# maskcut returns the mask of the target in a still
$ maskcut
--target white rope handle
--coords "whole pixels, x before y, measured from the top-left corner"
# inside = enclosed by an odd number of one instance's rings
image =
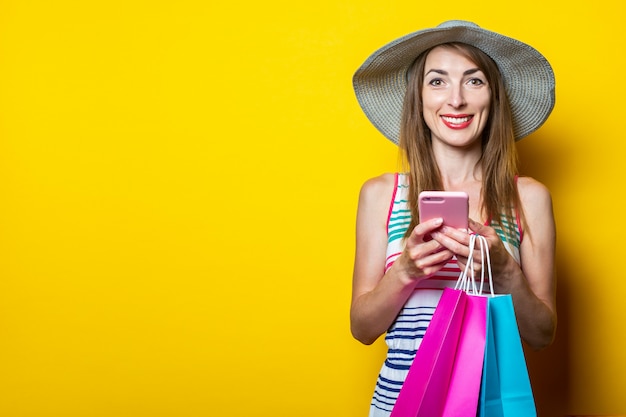
[[[487,271],[491,296],[494,296],[493,280],[488,243],[487,239],[483,236],[475,234],[470,235],[468,260],[464,269],[460,274],[454,289],[459,289],[474,295],[482,295],[486,269]],[[476,246],[476,242],[477,240],[480,246],[481,262],[481,276],[479,289],[476,287],[474,263],[474,250]]]
[[[459,289],[470,293],[470,289],[474,289],[475,293],[475,283],[473,278],[474,276],[473,256],[475,244],[475,235],[470,235],[469,249],[469,253],[467,262],[464,269],[459,276],[459,277],[455,286],[455,289]],[[472,288],[469,287],[472,286]]]

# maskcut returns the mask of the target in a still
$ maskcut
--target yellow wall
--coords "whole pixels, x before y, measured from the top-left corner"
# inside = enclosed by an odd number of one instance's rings
[[[624,329],[623,206],[619,199],[625,180],[623,111],[624,87],[624,3],[619,1],[571,2],[565,5],[533,0],[512,4],[489,0],[480,3],[349,0],[247,2],[115,0],[0,1],[0,415],[10,417],[173,416],[364,416],[384,349],[380,341],[371,347],[360,346],[348,333],[348,310],[353,250],[353,227],[358,190],[364,179],[397,168],[396,149],[376,132],[359,110],[351,89],[351,75],[371,51],[397,36],[452,18],[467,19],[534,44],[553,64],[557,77],[557,107],[545,127],[519,144],[526,171],[552,188],[559,229],[559,336],[553,348],[528,356],[542,414],[548,417],[572,413],[626,413],[623,391],[626,381]]]

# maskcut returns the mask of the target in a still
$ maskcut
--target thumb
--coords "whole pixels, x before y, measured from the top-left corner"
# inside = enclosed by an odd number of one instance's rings
[[[469,226],[470,230],[476,234],[483,235],[487,234],[490,228],[482,224],[471,219],[469,221]]]

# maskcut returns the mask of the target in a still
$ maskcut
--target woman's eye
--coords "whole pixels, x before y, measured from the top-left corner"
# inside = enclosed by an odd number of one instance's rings
[[[443,85],[443,80],[439,79],[434,79],[429,82],[429,85],[435,86],[439,86]]]
[[[476,86],[483,85],[484,83],[481,79],[477,78],[473,78],[468,81],[469,84],[472,85]]]

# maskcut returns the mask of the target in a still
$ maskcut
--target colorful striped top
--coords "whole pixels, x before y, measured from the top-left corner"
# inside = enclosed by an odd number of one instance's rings
[[[434,312],[436,306],[445,287],[454,287],[461,271],[457,265],[456,259],[452,259],[436,274],[418,284],[391,326],[386,333],[385,340],[388,347],[387,356],[384,362],[377,381],[370,409],[369,417],[388,417],[393,407],[411,364]],[[403,251],[404,245],[404,236],[411,222],[411,216],[408,204],[408,177],[404,174],[396,174],[394,193],[390,206],[387,224],[388,238],[385,272],[390,268]],[[503,225],[514,235],[514,240],[506,239],[506,235],[497,222],[491,221],[489,225],[496,230],[507,250],[516,260],[520,262],[519,249],[522,233],[518,218],[514,225],[509,224],[503,215]]]

